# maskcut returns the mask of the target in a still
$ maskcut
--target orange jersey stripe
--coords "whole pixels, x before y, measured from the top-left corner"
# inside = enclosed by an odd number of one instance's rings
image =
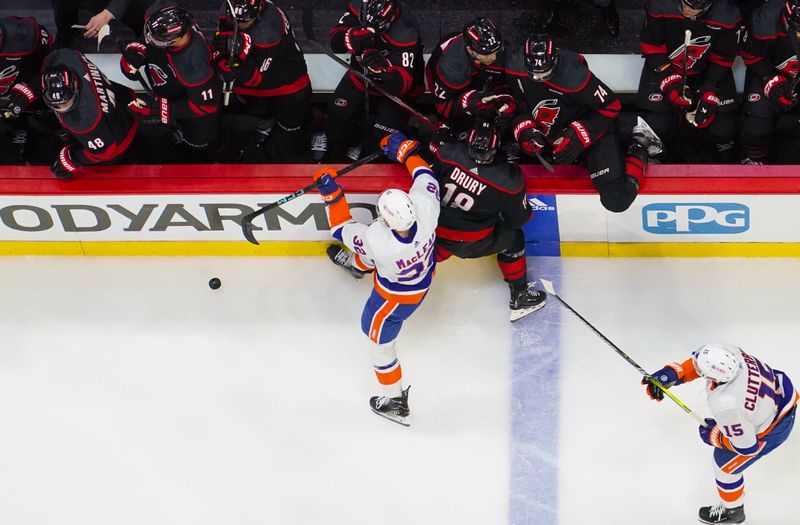
[[[427,290],[413,292],[406,294],[400,294],[387,289],[382,286],[377,279],[377,273],[374,277],[374,286],[379,295],[387,301],[392,303],[409,304],[417,304],[421,302],[427,292]]]
[[[378,343],[383,325],[386,319],[395,309],[398,303],[386,300],[388,301],[380,308],[377,311],[374,315],[370,325],[370,331],[369,336],[372,341]]]

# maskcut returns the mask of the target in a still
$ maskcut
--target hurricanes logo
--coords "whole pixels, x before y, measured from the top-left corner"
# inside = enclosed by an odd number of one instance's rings
[[[798,70],[800,70],[800,63],[798,63],[797,57],[793,55],[784,61],[776,66],[776,68],[788,77],[793,78],[797,76]]]
[[[684,53],[685,45],[681,45],[668,56],[674,67],[680,71],[686,71],[691,70],[710,48],[711,35],[706,36],[701,36],[691,39],[688,48],[686,55],[686,66],[684,70]]]
[[[16,82],[19,73],[15,65],[11,65],[6,68],[0,72],[0,95],[4,95]]]
[[[167,74],[158,66],[154,64],[147,64],[147,75],[151,82],[154,87],[158,87],[166,85],[168,78]]]
[[[541,130],[544,135],[549,135],[551,127],[555,122],[560,112],[560,108],[558,105],[558,99],[547,99],[538,103],[532,111],[531,113],[532,117],[537,124],[541,126]]]

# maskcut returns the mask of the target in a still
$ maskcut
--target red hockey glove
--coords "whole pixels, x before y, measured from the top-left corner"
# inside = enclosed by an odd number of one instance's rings
[[[698,128],[702,129],[707,127],[713,122],[718,108],[720,104],[720,100],[714,92],[706,91],[702,96],[695,112],[687,114],[687,118],[691,124]]]
[[[51,172],[60,180],[67,181],[72,179],[73,175],[77,173],[80,167],[78,163],[73,160],[73,156],[70,152],[71,148],[70,146],[66,146],[61,149],[57,158],[51,166]]]
[[[362,66],[368,70],[368,72],[376,75],[380,75],[389,71],[392,65],[388,58],[380,51],[373,49],[367,49],[361,56],[359,60]]]
[[[335,181],[336,172],[333,168],[325,167],[314,173],[313,179],[317,184],[317,188],[321,195],[324,202],[328,205],[338,202],[343,197],[344,192],[340,185]]]
[[[156,97],[153,99],[139,97],[135,99],[128,104],[128,109],[134,114],[142,119],[146,123],[150,124],[159,123],[169,125],[172,121],[172,116],[171,105],[168,99],[161,97]]]
[[[572,164],[591,144],[591,138],[588,131],[580,121],[574,121],[570,126],[565,129],[561,136],[553,141],[554,148],[553,153],[553,159],[558,164]]]
[[[787,111],[794,107],[797,101],[793,96],[790,83],[788,78],[781,74],[776,74],[775,76],[765,79],[765,83],[763,88],[763,92],[776,107],[782,111]]]
[[[409,157],[413,155],[419,150],[420,146],[418,141],[409,139],[401,132],[397,132],[384,137],[380,142],[380,147],[389,158],[397,161],[404,165]]]
[[[147,49],[145,45],[139,42],[131,42],[126,46],[122,52],[120,60],[120,67],[123,74],[130,80],[138,80],[138,70],[146,64]]]
[[[517,123],[514,128],[513,133],[514,137],[520,145],[521,149],[526,153],[533,155],[539,152],[547,145],[547,141],[546,137],[538,127],[537,123],[533,120],[529,119],[525,119]]]
[[[677,74],[671,74],[662,79],[659,85],[659,88],[662,92],[667,100],[675,107],[681,110],[687,110],[692,106],[692,101],[687,92],[681,93],[682,80],[682,76]]]
[[[374,30],[367,28],[355,27],[347,30],[344,37],[344,45],[349,54],[359,55],[363,54],[368,49],[374,49],[376,46],[376,40]]]

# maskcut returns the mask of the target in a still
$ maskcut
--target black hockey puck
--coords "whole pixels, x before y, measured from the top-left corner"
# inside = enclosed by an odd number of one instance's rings
[[[218,278],[214,277],[209,280],[208,284],[211,289],[217,289],[221,287],[221,280]]]

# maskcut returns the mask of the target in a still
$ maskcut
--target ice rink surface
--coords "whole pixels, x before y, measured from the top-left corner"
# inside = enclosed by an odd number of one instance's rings
[[[709,447],[700,442],[694,421],[667,400],[658,405],[648,400],[635,370],[552,298],[544,309],[513,325],[508,322],[507,290],[492,259],[441,264],[430,295],[402,331],[397,344],[406,382],[411,385],[412,426],[407,429],[371,414],[366,400],[377,391],[369,359],[370,345],[359,329],[360,312],[371,286],[367,279],[357,282],[322,258],[0,258],[0,422],[0,525],[291,525],[298,524],[473,525],[604,525],[696,523],[697,507],[717,502]],[[576,259],[530,258],[529,275],[553,280],[562,297],[646,369],[654,370],[707,342],[732,342],[800,381],[800,261],[788,259]],[[800,438],[796,430],[787,443],[746,472],[748,525],[798,525],[793,505],[800,479]],[[708,416],[700,381],[674,389],[678,396],[698,413]],[[208,289],[209,278],[222,278],[220,290]]]

